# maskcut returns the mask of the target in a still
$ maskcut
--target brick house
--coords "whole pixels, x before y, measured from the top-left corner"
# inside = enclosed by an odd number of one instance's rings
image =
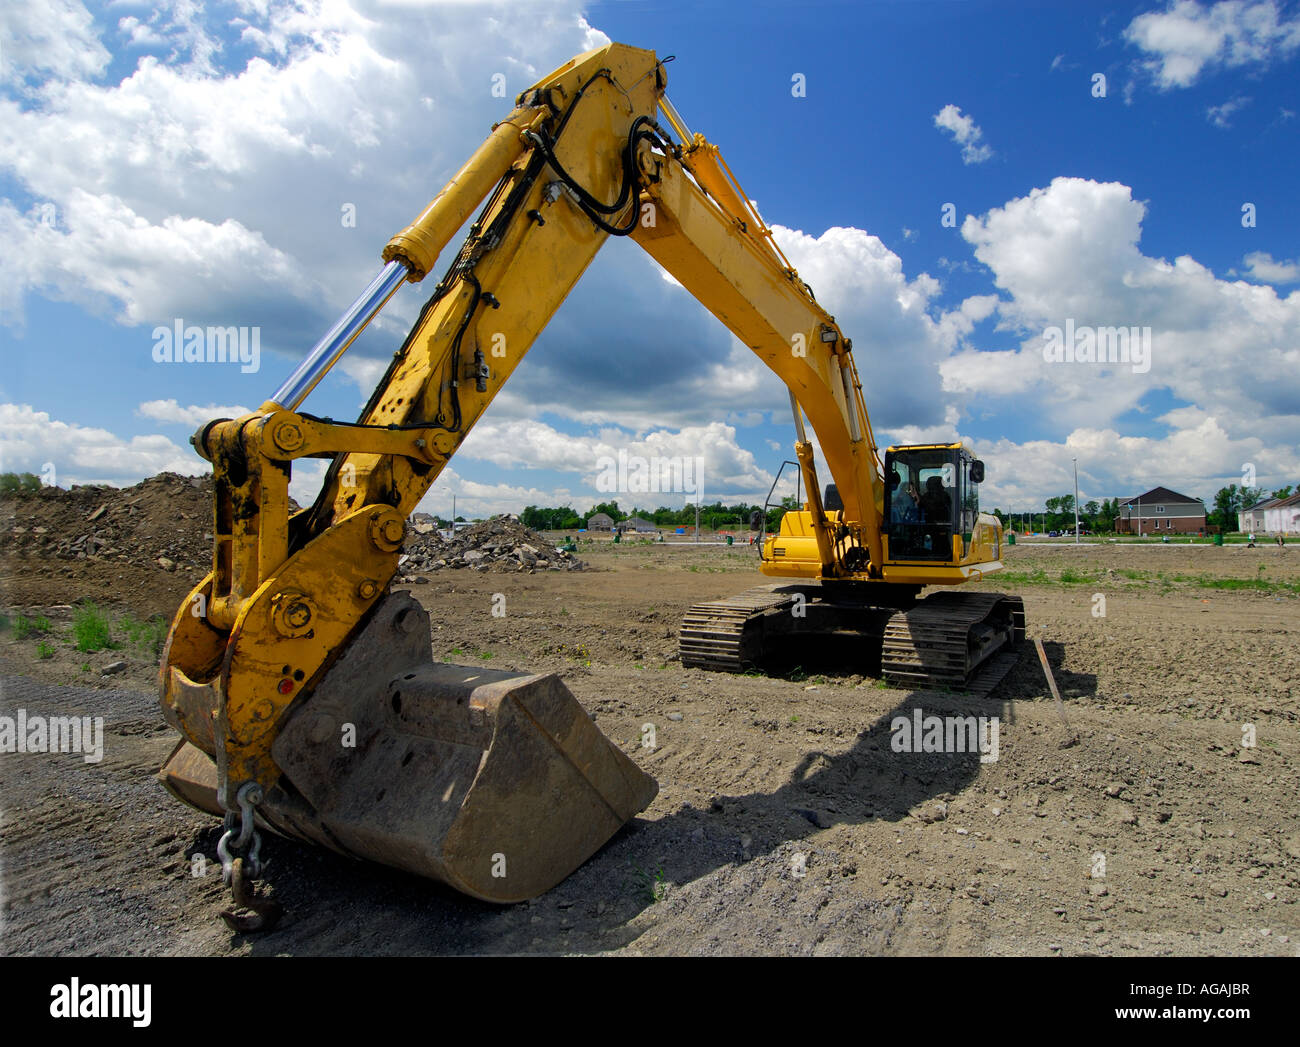
[[[1206,508],[1200,500],[1183,495],[1163,487],[1158,487],[1135,497],[1120,500],[1116,527],[1118,533],[1145,535],[1170,534],[1194,534],[1206,529]]]

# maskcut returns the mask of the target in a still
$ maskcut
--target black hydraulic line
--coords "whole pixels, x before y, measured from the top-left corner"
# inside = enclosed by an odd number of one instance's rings
[[[623,179],[618,198],[611,204],[603,203],[586,190],[562,165],[555,154],[553,143],[544,132],[533,132],[529,136],[561,180],[576,195],[580,207],[599,229],[611,235],[626,236],[636,228],[638,215],[634,212],[625,225],[615,226],[601,216],[617,214],[627,207],[633,189],[638,183],[636,168],[636,148],[640,141],[647,141],[670,153],[672,147],[661,137],[662,129],[649,117],[642,114],[633,121],[623,153]],[[654,131],[644,130],[650,126]]]

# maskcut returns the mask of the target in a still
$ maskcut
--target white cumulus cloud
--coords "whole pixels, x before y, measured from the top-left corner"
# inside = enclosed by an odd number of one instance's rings
[[[1269,252],[1257,251],[1246,255],[1243,261],[1247,268],[1247,275],[1252,279],[1272,284],[1284,284],[1300,282],[1300,260],[1275,260]]]
[[[194,405],[182,406],[173,398],[142,402],[138,407],[136,413],[141,417],[164,423],[184,425],[195,429],[216,418],[238,418],[251,412],[249,408],[237,405],[229,406],[210,405],[204,406]]]
[[[1248,97],[1235,97],[1217,106],[1211,106],[1207,108],[1206,113],[1207,119],[1214,125],[1222,129],[1230,128],[1233,116],[1252,100]]]
[[[26,77],[42,74],[60,80],[95,77],[102,73],[111,58],[98,36],[91,14],[80,0],[43,0],[39,3],[27,3],[20,0],[7,0],[0,8],[0,82],[21,83]]]
[[[1224,0],[1205,7],[1194,0],[1174,0],[1162,11],[1149,12],[1136,16],[1124,31],[1124,38],[1149,56],[1142,63],[1160,89],[1189,88],[1207,70],[1218,66],[1267,68],[1275,61],[1289,58],[1300,46],[1300,18],[1286,16],[1275,0]]]
[[[1048,430],[1111,427],[1155,389],[1165,389],[1184,402],[1203,406],[1232,440],[1266,430],[1279,445],[1300,443],[1300,292],[1283,297],[1273,287],[1220,278],[1189,255],[1169,260],[1144,254],[1139,245],[1145,208],[1125,185],[1059,177],[1048,186],[964,222],[962,233],[1006,297],[997,307],[1001,326],[1023,336],[1018,348],[991,353],[965,348],[942,365],[947,390],[963,397],[969,411],[1014,406]],[[1042,351],[1048,326],[1150,328],[1151,356],[1149,372],[1136,374],[1131,367],[1047,362]],[[1255,259],[1265,273],[1272,259]]]
[[[962,114],[961,109],[953,104],[947,104],[933,118],[934,125],[938,128],[950,132],[957,144],[961,145],[963,163],[968,165],[983,163],[992,157],[993,151],[991,147],[981,141],[983,136],[982,131],[971,116]]]
[[[119,486],[133,484],[143,478],[165,470],[195,476],[208,471],[209,466],[188,447],[182,447],[163,435],[153,434],[123,438],[103,428],[85,426],[55,418],[26,404],[5,403],[0,406],[0,470],[41,474],[49,463],[53,466],[55,484],[65,488],[75,484],[105,483]]]

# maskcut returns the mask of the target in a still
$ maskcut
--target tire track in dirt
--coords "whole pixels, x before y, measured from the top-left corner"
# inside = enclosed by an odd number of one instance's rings
[[[0,793],[6,800],[0,850],[4,888],[4,953],[56,953],[83,950],[88,928],[94,928],[95,951],[134,953],[168,918],[169,899],[152,882],[164,869],[183,875],[183,824],[190,820],[176,809],[164,811],[162,793],[153,776],[172,744],[148,696],[128,691],[52,688],[25,677],[6,675],[0,681],[0,715],[15,717],[21,707],[29,717],[69,716],[103,718],[102,761],[89,762],[79,753],[6,753],[0,756]],[[154,940],[143,951],[156,951],[161,943]]]

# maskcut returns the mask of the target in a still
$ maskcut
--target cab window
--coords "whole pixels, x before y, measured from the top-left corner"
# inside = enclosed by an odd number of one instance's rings
[[[937,449],[893,452],[887,458],[886,506],[891,559],[950,560],[954,527],[962,523],[958,500],[960,472],[952,452]]]

